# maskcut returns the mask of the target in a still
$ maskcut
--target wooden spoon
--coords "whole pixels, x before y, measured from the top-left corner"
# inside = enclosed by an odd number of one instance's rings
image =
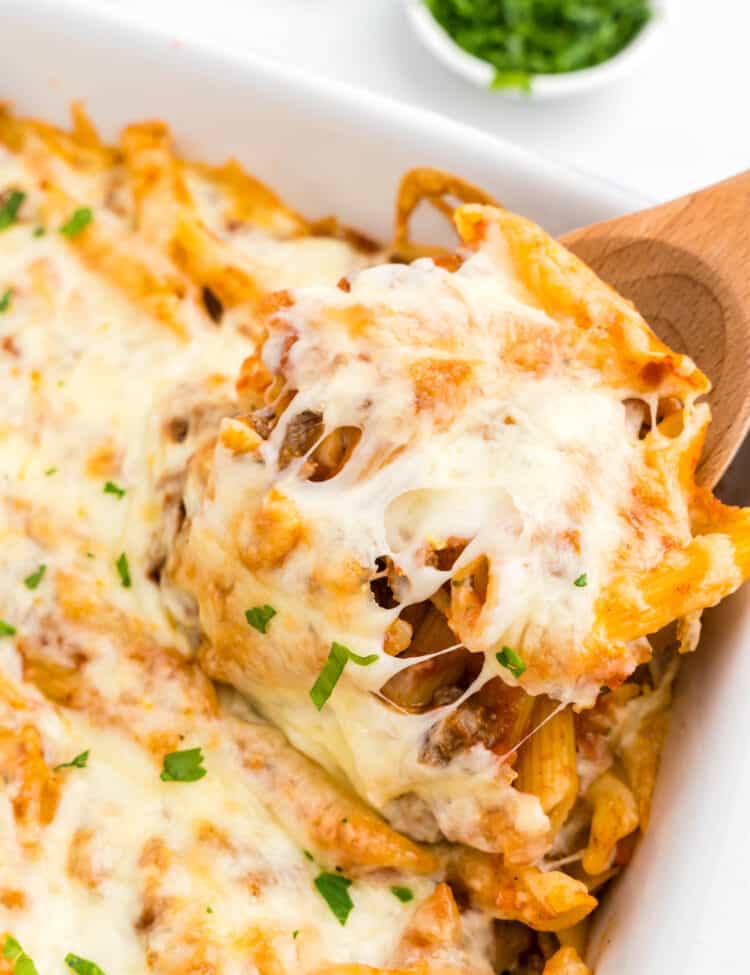
[[[750,426],[750,171],[703,190],[648,210],[576,230],[562,237],[564,243],[625,297],[629,298],[663,341],[680,352],[689,354],[714,384],[709,397],[713,418],[698,471],[698,481],[713,488],[738,451]],[[750,485],[741,485],[750,494]],[[750,441],[746,449],[750,461]]]

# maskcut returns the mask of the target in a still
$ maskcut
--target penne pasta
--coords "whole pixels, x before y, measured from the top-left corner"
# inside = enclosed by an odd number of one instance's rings
[[[257,781],[275,815],[283,821],[291,834],[299,836],[300,845],[311,848],[322,862],[353,872],[388,868],[418,874],[434,874],[437,864],[434,855],[393,830],[370,810],[335,783],[319,768],[291,749],[277,732],[263,725],[237,722],[231,731],[239,747],[243,763]]]
[[[627,785],[611,773],[607,771],[593,782],[587,791],[586,798],[592,809],[591,829],[587,846],[582,859],[583,868],[588,874],[595,875],[603,873],[610,867],[614,858],[618,842],[636,829],[639,823],[636,800]]]
[[[572,709],[568,707],[561,710],[553,701],[538,699],[531,716],[531,726],[537,729],[520,748],[517,768],[518,776],[515,785],[520,791],[532,793],[539,798],[542,808],[549,818],[553,832],[557,833],[565,821],[578,795],[578,777],[576,769],[576,751],[574,721]]]
[[[581,960],[575,949],[569,946],[566,946],[559,949],[551,959],[546,964],[544,970],[543,975],[591,975],[590,970]]]
[[[440,257],[449,255],[443,248],[412,243],[408,226],[412,216],[422,201],[428,201],[431,205],[450,219],[455,209],[448,201],[449,197],[467,203],[495,204],[493,198],[483,190],[462,179],[428,167],[421,167],[409,171],[402,177],[397,196],[393,241],[391,247],[392,252],[404,261],[427,255]]]
[[[590,914],[586,919],[569,928],[559,930],[556,934],[561,946],[572,949],[580,956],[584,956],[588,942],[591,918]]]
[[[448,866],[448,879],[470,898],[471,902],[502,920],[520,921],[537,931],[556,931],[571,927],[589,914],[597,903],[582,883],[559,871],[542,871],[535,867],[512,868],[503,864],[501,859],[477,851],[463,850],[450,855]]]

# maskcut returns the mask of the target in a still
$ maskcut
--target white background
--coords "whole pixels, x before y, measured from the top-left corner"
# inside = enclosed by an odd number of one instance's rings
[[[131,18],[168,26],[177,38],[202,37],[236,52],[255,53],[436,110],[522,144],[550,158],[604,176],[656,200],[666,199],[750,167],[750,0],[674,0],[675,14],[665,41],[656,54],[630,76],[601,91],[561,102],[511,103],[494,92],[480,90],[457,78],[428,54],[412,34],[399,0],[89,0],[90,4],[117,9]]]

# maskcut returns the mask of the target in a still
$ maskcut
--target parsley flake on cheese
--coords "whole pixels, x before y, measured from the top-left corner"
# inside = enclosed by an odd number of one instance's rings
[[[68,967],[79,975],[105,975],[102,969],[95,963],[72,953],[68,953],[65,957],[65,962]]]
[[[126,489],[123,488],[111,481],[107,481],[102,491],[107,494],[111,494],[117,496],[120,500],[126,493]]]
[[[523,674],[526,669],[526,664],[522,659],[515,651],[505,645],[501,651],[496,654],[496,658],[501,665],[508,670],[517,679]]]
[[[314,881],[315,887],[327,903],[332,912],[342,926],[344,926],[354,906],[348,890],[352,883],[350,879],[338,874],[323,872],[316,877]]]
[[[5,230],[16,222],[18,212],[26,196],[24,192],[17,190],[12,190],[7,196],[0,206],[0,231]]]
[[[414,895],[410,888],[403,886],[392,886],[390,889],[392,894],[403,903],[407,903],[414,899]]]
[[[17,940],[12,935],[8,934],[5,939],[2,950],[3,957],[7,959],[14,959],[23,953],[23,949]]]
[[[24,585],[31,590],[35,590],[41,582],[46,572],[46,564],[41,564],[36,570],[24,579]]]
[[[83,768],[87,767],[88,759],[90,754],[90,750],[87,750],[75,756],[71,761],[60,764],[54,767],[54,772],[64,768]]]
[[[333,642],[327,660],[309,693],[312,700],[316,707],[320,711],[329,698],[340,678],[348,660],[360,666],[369,666],[378,660],[378,654],[372,654],[365,656],[358,655],[342,644]]]
[[[121,583],[124,588],[131,588],[132,583],[127,556],[123,551],[115,562],[116,568],[120,577]]]
[[[163,769],[160,775],[161,781],[195,782],[206,776],[206,770],[202,764],[204,760],[201,747],[184,750],[170,753],[164,756],[163,763]]]
[[[13,969],[14,975],[38,975],[35,965],[31,958],[28,956],[19,943],[12,935],[8,934],[5,939],[2,950],[3,957],[14,961]]]
[[[69,238],[73,238],[83,231],[91,222],[93,218],[93,214],[90,208],[85,207],[76,209],[66,222],[59,228],[59,232],[63,235]]]
[[[261,633],[265,634],[270,621],[276,614],[276,610],[271,606],[266,604],[262,606],[257,606],[247,610],[245,614],[248,624]]]

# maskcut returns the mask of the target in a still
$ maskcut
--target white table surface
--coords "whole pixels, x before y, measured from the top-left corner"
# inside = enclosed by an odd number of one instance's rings
[[[746,0],[675,0],[676,15],[663,48],[634,74],[603,90],[562,102],[512,103],[489,91],[478,90],[452,74],[425,52],[411,31],[398,0],[91,0],[90,4],[118,9],[129,18],[168,26],[178,38],[203,37],[234,52],[253,53],[442,112],[531,148],[547,157],[614,180],[655,200],[667,199],[750,167],[750,3]]]

